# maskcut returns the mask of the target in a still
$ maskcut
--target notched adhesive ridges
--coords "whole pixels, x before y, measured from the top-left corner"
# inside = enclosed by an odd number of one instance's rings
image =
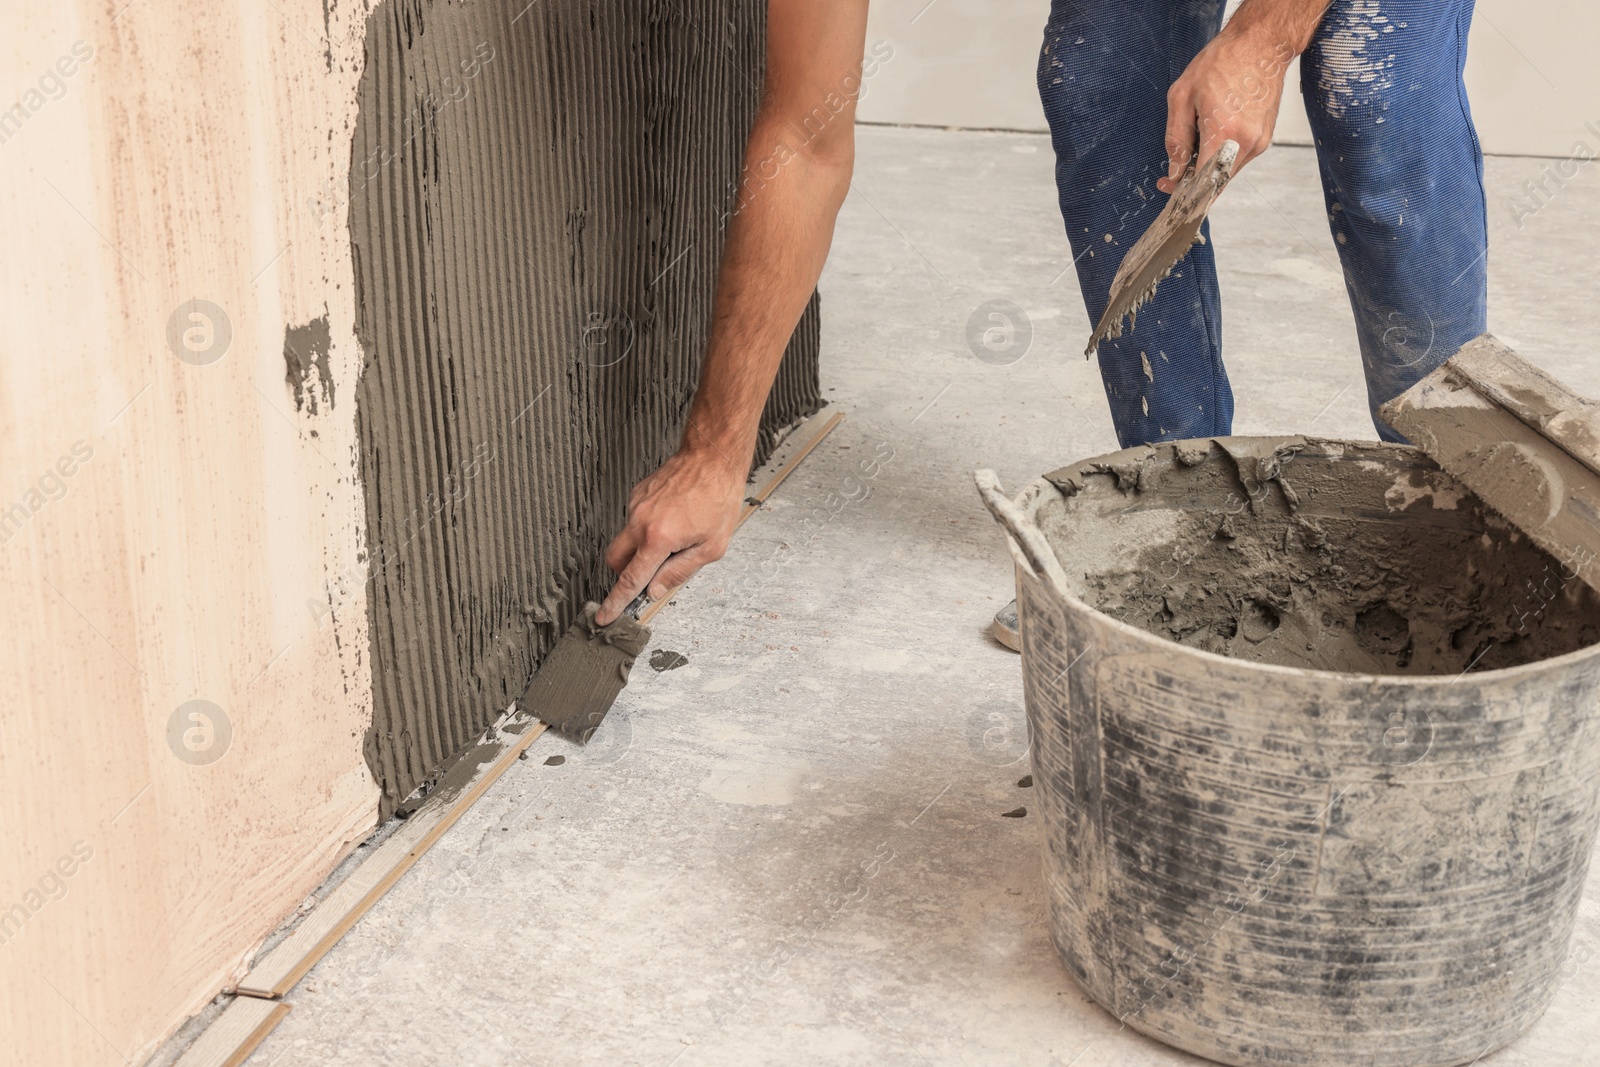
[[[369,16],[358,120],[353,136],[349,213],[363,372],[356,386],[358,439],[368,518],[374,717],[365,750],[388,814],[517,697],[585,601],[604,594],[610,576],[600,553],[622,522],[629,488],[673,451],[695,383],[711,312],[712,287],[764,60],[764,5],[757,0],[711,0],[709,6],[645,8],[619,0],[566,5],[388,0]],[[759,462],[781,428],[818,408],[816,299],[796,331],[764,418]]]

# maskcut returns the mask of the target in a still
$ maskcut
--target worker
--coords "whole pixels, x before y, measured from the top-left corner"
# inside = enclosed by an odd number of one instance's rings
[[[1401,440],[1375,412],[1486,328],[1486,216],[1481,155],[1462,80],[1472,0],[1244,0],[1224,27],[1224,0],[1052,0],[1036,74],[1054,151],[1059,202],[1089,321],[1099,321],[1120,259],[1151,223],[1191,160],[1205,162],[1225,139],[1239,143],[1236,175],[1271,143],[1289,64],[1301,56],[1301,88],[1315,141],[1329,223],[1354,313],[1370,405],[1380,437]],[[769,0],[766,77],[718,279],[708,346],[678,452],[632,490],[626,525],[607,549],[606,563],[620,575],[597,616],[609,622],[643,589],[655,599],[725,552],[744,494],[761,414],[783,352],[822,270],[853,167],[854,115],[865,43],[867,0]],[[1122,446],[1230,434],[1234,400],[1221,357],[1220,302],[1212,243],[1195,246],[1122,337],[1101,342],[1097,356],[1115,430]],[[993,634],[1012,649],[1018,647],[1014,601],[996,616]],[[1276,211],[1268,200],[1247,189],[1252,211]]]

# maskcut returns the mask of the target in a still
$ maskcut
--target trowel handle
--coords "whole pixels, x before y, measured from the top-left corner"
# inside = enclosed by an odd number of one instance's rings
[[[984,469],[974,472],[974,478],[981,497],[993,517],[1001,524],[1036,575],[1053,581],[1061,590],[1065,591],[1065,575],[1055,554],[1039,529],[1025,513],[1005,495],[995,471]]]

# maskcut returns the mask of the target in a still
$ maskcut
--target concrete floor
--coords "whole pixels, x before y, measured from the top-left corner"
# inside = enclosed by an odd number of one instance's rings
[[[1016,783],[1028,772],[1017,659],[984,637],[990,615],[1010,596],[1011,564],[969,481],[972,468],[992,465],[1009,485],[1115,445],[1096,372],[1080,355],[1088,330],[1053,201],[1049,148],[1042,136],[862,128],[858,172],[823,283],[826,394],[850,418],[740,533],[728,559],[702,575],[656,623],[656,645],[689,657],[678,670],[640,669],[589,749],[546,735],[289,996],[295,1009],[250,1061],[251,1065],[492,1064],[1000,1063],[1118,1067],[1202,1063],[1130,1032],[1086,999],[1058,964],[1046,933],[1033,793]],[[1308,149],[1277,148],[1248,168],[1223,200],[1215,217],[1239,432],[1370,436],[1351,324]],[[1492,329],[1575,387],[1600,395],[1595,349],[1600,170],[1587,167],[1519,230],[1506,200],[1548,164],[1540,159],[1490,159]],[[1589,1063],[1600,1040],[1600,904],[1592,884],[1566,981],[1544,1021],[1484,1067]],[[1003,367],[976,359],[966,340],[969,317],[989,299],[1023,308],[1033,336],[1025,355]]]

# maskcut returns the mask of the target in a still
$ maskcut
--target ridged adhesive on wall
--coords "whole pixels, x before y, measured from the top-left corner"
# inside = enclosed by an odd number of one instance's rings
[[[763,72],[764,0],[492,2],[463,5],[423,0],[388,0],[370,15],[351,173],[350,220],[364,368],[357,386],[358,429],[368,522],[374,714],[366,751],[388,814],[515,699],[584,600],[603,594],[610,576],[601,553],[622,522],[630,487],[675,449],[704,349],[724,229]],[[818,310],[813,298],[792,340],[762,427],[763,454],[781,428],[817,409]]]

